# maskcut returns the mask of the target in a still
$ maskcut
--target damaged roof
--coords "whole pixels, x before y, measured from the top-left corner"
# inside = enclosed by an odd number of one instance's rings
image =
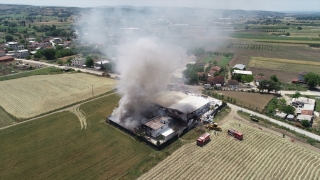
[[[160,118],[158,117],[155,118],[145,123],[144,125],[150,127],[152,129],[156,130],[164,126],[164,124],[160,122]]]
[[[189,96],[172,105],[167,108],[177,110],[179,111],[186,114],[193,112],[205,105],[209,103],[209,100],[206,99],[202,97],[193,96]]]

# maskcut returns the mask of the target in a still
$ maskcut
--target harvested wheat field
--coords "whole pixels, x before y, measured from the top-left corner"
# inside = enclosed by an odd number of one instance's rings
[[[291,179],[319,179],[320,175],[320,154],[318,149],[310,149],[299,143],[293,142],[288,138],[284,138],[244,124],[239,127],[239,123],[234,121],[230,121],[222,127],[223,131],[217,137],[212,132],[212,140],[203,147],[199,147],[194,143],[185,145],[145,174],[143,174],[139,179],[230,179]],[[232,127],[244,133],[244,140],[240,141],[230,136],[227,136],[226,129]]]
[[[75,73],[73,74],[43,75],[33,76],[0,82],[0,106],[6,111],[16,117],[24,119],[36,116],[68,105],[79,101],[87,99],[92,97],[92,86],[93,90],[94,96],[102,94],[113,89],[115,85],[115,80],[103,77],[99,77],[81,73]]]

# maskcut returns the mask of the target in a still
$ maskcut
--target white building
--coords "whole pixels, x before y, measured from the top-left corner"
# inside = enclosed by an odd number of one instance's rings
[[[24,45],[20,45],[16,42],[7,42],[9,43],[5,44],[8,48],[13,48],[15,50],[20,50],[24,49]]]
[[[71,62],[71,66],[83,66],[85,63],[86,59],[84,58],[74,58],[76,59],[72,59]]]
[[[162,134],[164,134],[168,137],[171,133],[166,132],[171,128],[169,128],[170,118],[168,117],[157,117],[155,118],[154,118],[144,124],[146,127],[146,134],[154,138],[156,138]],[[173,134],[173,131],[172,132]]]
[[[249,75],[252,75],[252,71],[236,70],[235,71],[234,69],[233,74]]]
[[[28,56],[29,55],[29,51],[26,49],[22,49],[24,50],[18,50],[16,54],[16,57],[19,58],[24,58]]]

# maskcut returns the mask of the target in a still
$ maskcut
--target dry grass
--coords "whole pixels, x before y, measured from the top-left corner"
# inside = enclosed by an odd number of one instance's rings
[[[307,65],[320,66],[320,62],[306,61],[302,61],[286,59],[273,58],[259,57],[251,57],[251,60],[258,61],[276,62],[283,63],[296,64],[303,65]]]
[[[308,71],[312,72],[319,73],[320,66],[319,62],[304,61],[300,61],[285,59],[268,58],[260,57],[252,57],[248,65],[249,67],[260,68],[275,70],[279,70],[284,71],[293,72],[297,73],[301,71]]]
[[[93,91],[95,96],[107,92],[114,88],[115,84],[114,80],[81,73],[74,74],[44,75],[33,76],[0,82],[0,106],[2,107],[10,114],[23,119],[32,117],[66,106],[79,101],[87,99],[92,97],[92,84],[93,86]]]
[[[236,121],[230,121],[222,126],[223,130],[217,137],[212,132],[212,140],[203,147],[196,146],[195,142],[184,146],[177,151],[148,172],[141,176],[140,179],[318,179],[320,174],[320,154],[318,150],[306,148],[305,146],[280,136],[269,133]],[[227,135],[226,130],[231,127],[235,128],[244,133],[244,141],[239,141],[232,137]]]
[[[228,97],[238,100],[236,102],[236,104],[248,107],[254,108],[258,107],[258,109],[262,110],[274,96],[271,94],[250,93],[246,92],[228,91],[227,91],[218,91],[216,92],[221,93],[226,97],[224,97],[225,99]]]

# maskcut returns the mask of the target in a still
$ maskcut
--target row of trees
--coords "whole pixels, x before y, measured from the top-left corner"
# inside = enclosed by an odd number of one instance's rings
[[[52,60],[54,59],[72,55],[77,54],[76,50],[72,48],[73,49],[64,49],[63,47],[59,46],[57,46],[56,49],[50,48],[52,49],[43,49],[39,50],[35,53],[34,58],[39,59],[43,59],[45,58],[47,60]]]
[[[304,76],[304,78],[309,88],[311,89],[315,88],[318,85],[320,85],[320,75],[312,72],[309,73]]]

